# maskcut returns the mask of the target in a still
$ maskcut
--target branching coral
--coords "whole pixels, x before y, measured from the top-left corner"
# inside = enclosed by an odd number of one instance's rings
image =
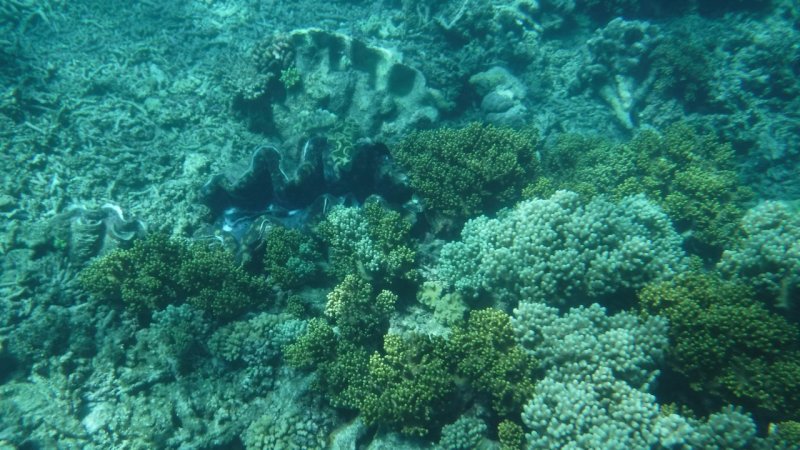
[[[199,243],[192,243],[170,238],[160,234],[153,234],[135,242],[131,249],[118,249],[92,262],[81,274],[80,279],[85,289],[99,298],[121,302],[128,308],[137,313],[147,313],[162,309],[168,305],[187,302],[215,318],[227,320],[262,302],[266,305],[269,295],[265,279],[248,273],[235,263],[232,256],[221,249],[211,248]]]
[[[611,194],[618,198],[642,192],[661,206],[674,222],[678,231],[686,233],[690,239],[690,247],[712,248],[718,251],[729,243],[745,211],[744,206],[753,193],[741,183],[735,170],[733,150],[730,145],[722,143],[710,135],[697,132],[687,124],[676,124],[659,133],[651,130],[642,131],[629,143],[622,145],[612,145],[600,139],[566,136],[543,156],[544,172],[550,181],[550,185],[529,189],[527,195],[542,195],[557,189],[569,189],[586,195]]]
[[[767,201],[750,210],[743,219],[738,239],[724,252],[718,268],[728,277],[740,280],[753,286],[759,295],[770,303],[786,311],[796,311],[800,306],[800,221],[795,210],[788,204],[776,201]]]
[[[268,280],[284,289],[297,288],[313,280],[319,271],[317,264],[322,258],[314,240],[297,230],[276,226],[269,229],[264,238],[264,267],[268,274]]]
[[[706,422],[680,416],[660,407],[649,391],[667,347],[667,329],[665,321],[658,317],[649,317],[645,321],[626,311],[609,317],[600,306],[574,308],[561,317],[556,309],[540,303],[525,303],[515,310],[512,323],[522,343],[541,360],[545,375],[535,386],[521,416],[526,430],[527,448],[557,449],[570,448],[589,448],[646,450],[656,448],[724,448],[728,449],[767,448],[755,435],[755,425],[749,416],[731,407],[723,408],[721,412],[710,415]]]
[[[473,123],[464,128],[456,129],[445,128],[413,133],[392,149],[392,155],[408,172],[412,187],[421,195],[427,207],[439,214],[458,219],[464,219],[478,214],[494,212],[500,208],[512,204],[518,197],[522,188],[533,179],[537,171],[538,163],[536,156],[538,137],[530,132]]]
[[[382,337],[387,331],[389,314],[393,311],[397,296],[385,290],[375,295],[370,284],[356,276],[349,275],[329,293],[325,311],[325,318],[311,319],[306,332],[293,343],[287,346],[285,351],[287,362],[297,368],[316,371],[316,388],[325,394],[334,406],[350,409],[360,409],[362,396],[369,383],[368,366],[370,352],[381,347]]]
[[[379,283],[388,284],[400,280],[413,280],[416,276],[416,253],[409,236],[411,224],[394,211],[385,208],[377,201],[368,201],[363,208],[351,207],[335,207],[318,227],[317,232],[328,247],[328,254],[331,264],[330,272],[338,279],[342,279],[349,274],[357,274],[363,279]]]
[[[625,312],[610,316],[606,315],[605,309],[596,304],[586,307],[574,308],[560,317],[557,309],[538,302],[525,302],[513,311],[512,325],[520,343],[540,360],[543,367],[549,371],[558,371],[564,374],[592,371],[599,366],[608,368],[616,379],[622,380],[638,389],[646,389],[651,385],[658,373],[657,367],[663,359],[668,346],[666,321],[658,317],[651,317],[646,320],[640,320],[635,315]]]
[[[388,328],[388,315],[393,311],[397,296],[389,291],[384,290],[376,295],[372,295],[372,287],[365,281],[353,275],[349,275],[327,295],[328,300],[325,309],[325,314],[336,326],[340,336],[347,341],[359,344],[366,344],[373,340]]]
[[[447,342],[448,355],[454,362],[456,373],[465,379],[473,390],[488,397],[494,411],[499,417],[516,418],[533,390],[538,365],[537,361],[517,344],[509,316],[503,312],[495,309],[485,309],[472,312],[465,326],[455,328]]]
[[[405,434],[423,436],[441,426],[442,413],[448,404],[448,400],[456,391],[456,382],[442,354],[443,344],[442,338],[416,335],[406,338],[390,334],[384,338],[383,353],[374,353],[369,360],[369,379],[367,388],[357,404],[367,423],[376,423],[389,428],[398,430]]]
[[[796,389],[800,382],[800,353],[797,349],[800,342],[800,330],[777,314],[771,313],[753,297],[753,292],[745,285],[722,280],[714,276],[689,272],[669,281],[654,283],[645,287],[640,294],[642,311],[665,316],[670,322],[669,332],[671,343],[669,362],[675,370],[687,376],[693,389],[698,392],[732,402],[753,404],[777,417],[796,420],[800,415],[800,397]]]
[[[623,288],[636,288],[653,279],[667,278],[683,266],[681,240],[662,211],[642,196],[628,197],[617,203],[599,197],[584,205],[575,193],[559,190],[550,199],[525,201],[495,219],[482,217],[469,221],[464,227],[461,240],[444,246],[432,277],[445,282],[468,297],[486,294],[513,303],[525,299],[562,303],[609,294]]]

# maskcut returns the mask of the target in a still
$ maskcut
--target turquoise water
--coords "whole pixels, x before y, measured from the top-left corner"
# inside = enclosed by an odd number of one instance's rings
[[[800,191],[800,11],[793,1],[425,1],[205,0],[113,3],[98,1],[0,0],[0,448],[195,449],[794,449],[800,446],[800,220],[797,213]]]

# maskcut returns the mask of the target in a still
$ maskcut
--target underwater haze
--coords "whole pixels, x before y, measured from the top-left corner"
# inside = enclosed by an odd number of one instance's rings
[[[800,450],[800,7],[795,0],[174,0],[0,0],[0,449],[207,449],[678,450]]]

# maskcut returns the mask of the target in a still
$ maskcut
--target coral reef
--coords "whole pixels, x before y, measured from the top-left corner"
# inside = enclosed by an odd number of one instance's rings
[[[560,190],[547,200],[529,200],[518,203],[516,207],[493,219],[482,217],[467,222],[461,234],[461,241],[446,243],[431,277],[446,283],[469,298],[484,294],[514,303],[521,300],[546,301],[555,304],[565,304],[609,294],[624,288],[637,288],[654,279],[669,278],[684,265],[680,237],[675,233],[667,216],[656,206],[641,196],[627,197],[617,204],[599,196],[584,205],[577,194]]]
[[[220,327],[212,334],[207,343],[209,352],[214,356],[232,364],[245,364],[249,366],[260,366],[277,365],[281,360],[284,347],[306,332],[306,324],[302,321],[283,314],[261,313],[247,320],[233,322]]]
[[[429,281],[425,281],[422,285],[417,293],[417,301],[433,311],[433,318],[443,325],[450,326],[455,325],[463,321],[468,310],[468,306],[460,294],[455,292],[445,292],[446,287],[443,282]]]
[[[376,198],[365,204],[362,208],[337,206],[332,209],[318,226],[316,232],[327,247],[330,264],[329,272],[336,278],[340,280],[351,274],[380,285],[390,285],[394,282],[414,280],[417,276],[416,271],[416,251],[410,238],[411,224],[397,212],[386,208]]]
[[[751,285],[767,303],[793,315],[797,314],[800,307],[800,221],[794,208],[788,204],[777,201],[767,201],[749,210],[742,220],[739,236],[724,252],[717,267],[726,276]]]
[[[210,333],[211,325],[202,312],[187,303],[178,306],[168,305],[165,309],[153,312],[152,321],[148,327],[138,331],[136,335],[136,345],[129,354],[129,361],[134,362],[143,361],[154,373],[167,372],[178,378],[191,370],[196,362],[195,356],[204,353],[205,340]]]
[[[652,61],[652,70],[655,77],[654,88],[678,97],[687,105],[695,107],[704,103],[707,99],[712,81],[713,72],[707,43],[701,42],[694,42],[684,35],[669,36],[657,44],[649,56]]]
[[[526,123],[527,109],[522,102],[528,92],[523,83],[503,67],[497,66],[471,76],[469,82],[476,90],[478,95],[482,96],[481,109],[484,113],[488,122],[502,126],[525,127]]]
[[[391,149],[392,154],[408,172],[411,186],[423,198],[426,207],[437,214],[457,219],[464,219],[478,214],[495,212],[500,208],[512,204],[526,183],[535,176],[538,165],[536,155],[538,137],[530,132],[518,131],[509,128],[473,123],[464,128],[446,128],[412,133]]]
[[[753,298],[753,291],[745,285],[720,279],[712,275],[687,272],[672,280],[648,284],[640,293],[641,309],[647,313],[663,315],[669,322],[670,349],[668,361],[673,368],[686,376],[691,388],[697,392],[729,402],[750,404],[773,417],[795,420],[800,416],[800,398],[795,391],[800,379],[800,353],[797,348],[800,337],[800,329],[780,316],[771,312]]]
[[[796,0],[526,0],[248,1],[130,2],[124,7],[102,0],[0,0],[0,374],[0,448],[144,448],[526,449],[800,449],[800,352],[796,200],[799,194],[800,12]]]
[[[136,241],[130,249],[117,249],[95,260],[81,272],[81,281],[84,288],[100,300],[120,302],[135,313],[145,314],[165,308],[169,304],[189,303],[216,319],[229,319],[253,307],[264,307],[268,305],[269,293],[266,282],[262,277],[248,273],[234,262],[232,256],[221,249],[213,248],[201,243],[190,243],[176,239],[171,239],[162,234],[155,233]]]

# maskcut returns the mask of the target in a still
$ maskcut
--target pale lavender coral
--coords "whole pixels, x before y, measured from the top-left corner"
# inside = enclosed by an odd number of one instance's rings
[[[730,277],[741,279],[761,292],[775,299],[777,307],[792,308],[792,293],[800,292],[800,219],[796,212],[786,203],[778,201],[767,201],[751,209],[742,220],[741,227],[744,235],[732,248],[725,251],[718,265],[719,270]]]
[[[549,199],[535,199],[521,202],[513,209],[494,219],[482,216],[468,222],[463,229],[460,241],[447,244],[443,247],[438,264],[434,269],[432,278],[445,282],[468,297],[488,293],[500,299],[514,301],[521,299],[564,303],[576,298],[593,298],[614,292],[622,288],[639,288],[647,282],[670,277],[685,265],[680,238],[665,213],[643,196],[627,197],[618,203],[599,197],[584,205],[574,192],[558,191]]]
[[[526,436],[530,449],[591,449],[600,448],[613,450],[649,449],[658,441],[651,429],[651,424],[657,420],[659,409],[652,395],[634,388],[623,381],[615,379],[609,368],[600,366],[593,372],[565,377],[551,373],[537,383],[532,400],[523,408],[522,421],[529,432]]]
[[[604,308],[596,304],[586,307],[574,308],[560,317],[557,309],[538,302],[523,302],[514,310],[512,325],[520,343],[538,358],[542,367],[551,372],[558,372],[561,376],[591,373],[602,367],[609,368],[615,377],[641,389],[646,389],[658,374],[657,367],[668,349],[667,324],[663,318],[656,316],[640,319],[635,315],[625,311],[608,317]]]
[[[530,401],[525,405],[521,418],[527,432],[526,436],[528,449],[623,449],[628,450],[701,448],[706,449],[735,449],[752,448],[758,442],[752,417],[728,406],[704,422],[674,414],[663,414],[654,396],[648,392],[657,374],[657,365],[663,359],[668,343],[666,322],[657,316],[643,320],[626,312],[607,317],[604,308],[597,306],[574,308],[562,317],[555,308],[539,303],[524,303],[515,309],[512,324],[521,344],[540,359],[545,375],[536,385]]]

